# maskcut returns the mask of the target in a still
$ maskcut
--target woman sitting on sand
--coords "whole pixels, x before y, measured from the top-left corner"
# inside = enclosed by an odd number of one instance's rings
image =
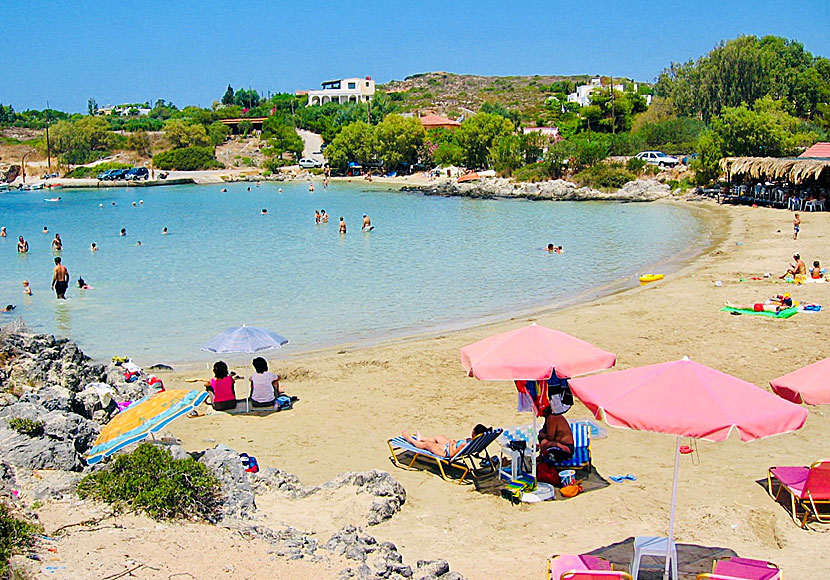
[[[281,389],[279,381],[280,377],[276,374],[268,370],[268,365],[266,360],[260,357],[253,358],[252,364],[256,372],[252,374],[249,380],[251,387],[250,395],[251,401],[253,407],[270,407],[274,406],[277,397],[284,392]]]
[[[227,365],[222,361],[218,361],[213,365],[214,376],[204,388],[210,393],[207,403],[212,406],[216,410],[227,410],[236,408],[236,398],[234,388],[234,377],[230,376]]]
[[[492,430],[482,424],[477,424],[473,429],[471,438],[453,440],[441,435],[433,437],[423,437],[420,432],[416,432],[415,436],[410,435],[406,430],[402,432],[403,438],[409,443],[417,448],[426,450],[435,455],[450,458],[454,456],[457,452],[471,441],[475,437]]]

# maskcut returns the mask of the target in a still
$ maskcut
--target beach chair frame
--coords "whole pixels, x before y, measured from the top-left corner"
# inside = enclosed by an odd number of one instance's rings
[[[768,491],[775,501],[778,501],[782,491],[785,490],[789,493],[791,514],[794,522],[805,528],[811,515],[818,522],[823,524],[830,523],[830,514],[823,516],[818,506],[830,506],[830,498],[815,499],[808,486],[810,474],[808,473],[804,492],[800,493],[779,480],[778,490],[774,490],[773,479],[777,479],[773,472],[778,466],[768,468],[767,479],[767,485]],[[825,459],[814,462],[809,468],[810,472],[824,465],[830,467],[830,460]],[[803,508],[804,512],[800,520],[799,520],[797,507]]]
[[[592,580],[596,578],[606,578],[609,580],[633,580],[631,575],[625,571],[614,570],[614,563],[609,563],[611,570],[584,570],[580,571],[574,570],[565,571],[557,578],[553,578],[552,571],[553,559],[559,556],[555,556],[552,558],[548,558],[546,562],[547,568],[547,580],[580,580],[584,578]],[[598,558],[598,559],[608,561],[604,558]]]
[[[587,468],[588,473],[592,471],[592,455],[590,431],[590,427],[583,423],[575,422],[570,424],[575,446],[573,457],[570,459],[554,463],[555,468],[566,468],[583,469]]]
[[[446,481],[460,485],[465,482],[467,475],[472,475],[473,479],[478,479],[474,460],[485,461],[488,468],[487,476],[497,474],[496,467],[490,457],[485,453],[488,446],[495,441],[502,432],[502,429],[496,429],[478,435],[457,451],[453,457],[438,456],[426,450],[418,448],[410,444],[402,437],[395,437],[387,441],[391,455],[391,459],[396,466],[405,469],[417,469],[414,464],[421,458],[434,461],[438,467],[441,477]],[[451,478],[446,474],[450,468],[462,471],[459,478]],[[401,455],[406,452],[412,453],[412,459],[407,463],[401,461]]]
[[[713,571],[710,573],[702,573],[697,575],[696,580],[746,580],[743,578],[730,575],[720,574],[716,572],[719,563],[725,561],[733,560],[732,556],[713,561]],[[765,564],[768,570],[773,570],[778,574],[774,578],[774,580],[782,580],[782,574],[779,567],[774,563],[755,560],[754,559],[753,564]]]

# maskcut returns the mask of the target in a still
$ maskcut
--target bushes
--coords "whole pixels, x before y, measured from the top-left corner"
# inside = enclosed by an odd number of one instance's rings
[[[551,177],[549,169],[547,165],[543,163],[534,163],[516,169],[513,173],[514,180],[518,182],[537,182],[549,180]]]
[[[219,506],[219,482],[206,466],[189,457],[185,459],[174,459],[167,451],[148,443],[142,443],[134,452],[117,456],[111,463],[104,468],[83,478],[76,489],[80,498],[92,498],[111,504],[118,512],[128,507],[137,512],[142,512],[154,519],[203,519],[214,522]]]
[[[628,182],[636,179],[635,175],[629,171],[621,163],[611,163],[607,164],[597,164],[577,174],[574,179],[579,185],[600,189],[619,189]]]
[[[40,526],[23,521],[13,516],[6,504],[0,503],[0,578],[12,577],[9,562],[10,557],[16,552],[29,547],[33,544],[36,535],[42,533]]]
[[[223,168],[224,166],[215,159],[212,147],[208,147],[192,146],[168,151],[158,154],[154,157],[153,164],[156,169],[189,171],[207,169]]]
[[[636,157],[632,157],[626,162],[625,166],[626,170],[638,175],[642,172],[646,165],[646,161],[642,159]]]
[[[86,178],[95,177],[105,171],[113,169],[129,169],[132,165],[114,162],[106,162],[90,167],[77,167],[63,176],[67,178]]]
[[[23,418],[15,417],[8,420],[8,424],[11,429],[21,434],[31,437],[38,437],[44,434],[44,423],[41,421]]]

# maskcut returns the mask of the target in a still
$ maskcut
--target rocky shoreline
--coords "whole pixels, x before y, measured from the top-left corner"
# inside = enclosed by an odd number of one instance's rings
[[[0,336],[0,492],[6,501],[32,511],[40,502],[60,500],[79,501],[74,490],[81,478],[101,466],[87,466],[83,458],[102,428],[118,411],[118,402],[137,400],[155,391],[144,374],[132,382],[126,382],[122,368],[114,363],[103,365],[91,360],[72,341],[23,331],[1,331]],[[223,500],[218,525],[239,531],[246,537],[263,539],[270,544],[274,557],[315,562],[349,560],[355,563],[341,570],[339,578],[377,578],[429,580],[463,580],[444,560],[418,560],[414,567],[406,564],[396,546],[366,533],[365,528],[383,523],[399,512],[406,501],[406,491],[389,473],[378,470],[344,473],[319,486],[304,486],[297,476],[272,467],[253,473],[246,472],[237,452],[221,444],[201,452],[187,453],[174,438],[162,435],[154,441],[176,458],[192,457],[212,470],[221,483]],[[332,491],[370,498],[368,510],[322,542],[313,531],[302,531],[302,525],[272,527],[258,515],[257,499],[301,501],[311,497],[325,502]],[[27,419],[41,426],[38,433],[20,433],[9,424],[14,419]],[[95,390],[86,388],[90,384],[110,387],[113,397],[101,399]]]
[[[665,198],[671,195],[671,187],[654,180],[639,180],[628,182],[619,190],[612,192],[606,192],[586,187],[580,187],[570,181],[556,180],[533,183],[519,183],[503,178],[494,178],[472,183],[457,183],[453,181],[446,181],[428,185],[412,186],[404,186],[401,191],[419,192],[425,195],[444,196],[455,196],[477,198],[515,198],[536,200],[581,201],[647,202]]]

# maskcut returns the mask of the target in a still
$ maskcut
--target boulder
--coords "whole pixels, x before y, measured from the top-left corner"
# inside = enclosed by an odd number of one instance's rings
[[[221,512],[223,518],[235,517],[240,518],[248,518],[256,508],[253,487],[237,453],[223,445],[219,445],[211,449],[206,450],[199,461],[208,467],[221,482],[223,499]]]

